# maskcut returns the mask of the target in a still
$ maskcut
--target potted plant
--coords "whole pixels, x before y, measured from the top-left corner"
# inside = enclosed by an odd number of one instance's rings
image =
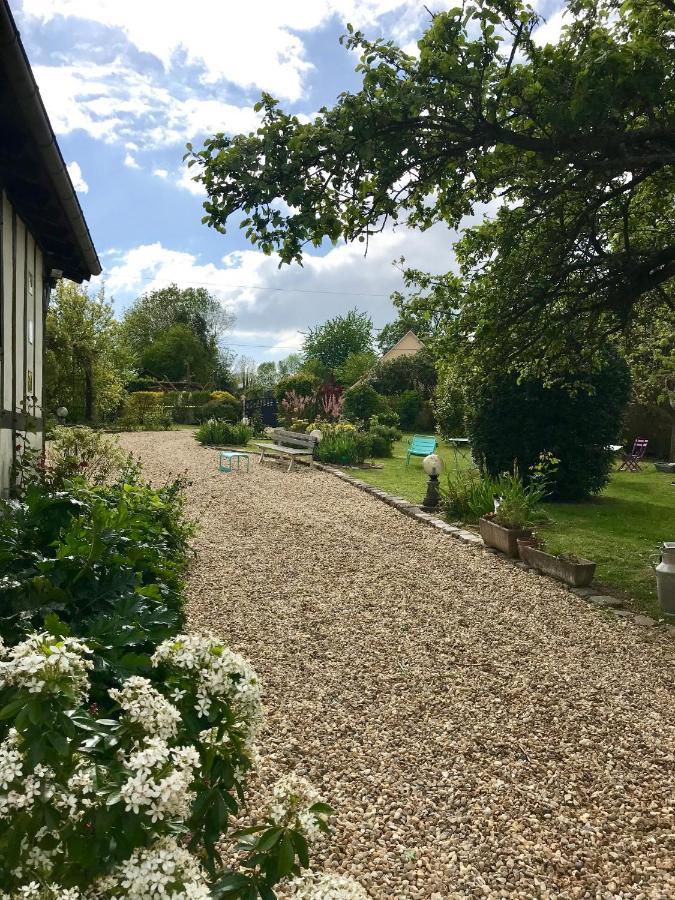
[[[480,534],[485,544],[500,550],[513,558],[519,558],[518,540],[532,539],[532,527],[544,518],[540,506],[544,493],[544,487],[534,480],[525,486],[516,469],[515,473],[502,475],[498,480],[499,495],[495,499],[495,512],[486,514],[479,519]]]
[[[556,555],[546,552],[541,544],[537,545],[531,544],[522,546],[522,557],[526,563],[544,574],[549,575],[574,587],[587,587],[592,580],[596,567],[596,563],[586,559],[572,555]]]

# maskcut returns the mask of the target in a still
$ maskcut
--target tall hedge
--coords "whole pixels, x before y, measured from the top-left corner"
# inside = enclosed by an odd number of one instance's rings
[[[580,500],[599,492],[608,482],[613,455],[608,445],[619,443],[623,416],[630,392],[630,375],[625,361],[615,354],[608,354],[599,371],[591,374],[570,374],[569,386],[545,386],[541,381],[530,380],[519,383],[513,375],[494,375],[471,387],[468,429],[474,457],[482,471],[494,476],[513,468],[515,462],[524,478],[544,450],[551,452],[560,460],[552,487],[551,500]]]

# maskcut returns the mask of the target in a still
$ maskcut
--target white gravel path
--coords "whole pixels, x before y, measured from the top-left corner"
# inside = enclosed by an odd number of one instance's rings
[[[301,470],[287,475],[283,469],[251,460],[251,474],[219,474],[216,451],[199,447],[188,431],[122,435],[122,445],[141,455],[147,476],[159,481],[185,469],[191,481],[189,511],[199,525],[189,589],[191,626],[213,628],[250,659],[264,678],[267,722],[261,742],[265,783],[292,769],[310,778],[339,813],[334,838],[313,857],[321,867],[354,875],[375,898],[675,898],[675,642],[660,631],[616,621],[544,578],[530,574],[413,521],[324,472]]]

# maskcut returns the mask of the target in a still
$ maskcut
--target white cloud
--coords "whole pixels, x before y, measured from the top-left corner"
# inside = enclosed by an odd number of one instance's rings
[[[152,172],[153,175],[160,178],[167,179],[169,174],[168,170],[161,168],[155,168]]]
[[[324,255],[305,254],[304,266],[278,268],[278,258],[253,250],[239,250],[228,253],[217,264],[203,261],[194,253],[169,248],[158,242],[140,245],[108,261],[104,275],[109,293],[131,299],[144,291],[159,288],[173,282],[183,286],[204,286],[217,295],[237,316],[237,335],[231,341],[245,344],[258,359],[278,358],[297,348],[304,331],[329,317],[356,307],[370,312],[376,327],[381,327],[395,316],[389,297],[392,291],[403,288],[401,275],[391,262],[403,255],[411,266],[427,271],[444,272],[453,267],[452,233],[441,224],[423,233],[399,227],[372,238],[368,255],[364,257],[362,244],[339,245]]]
[[[127,152],[124,159],[124,165],[129,168],[134,169],[141,169],[138,163],[131,153]]]
[[[74,161],[67,165],[67,170],[73,184],[75,191],[79,193],[87,193],[89,190],[89,186],[84,178],[79,163]]]
[[[281,98],[296,100],[302,96],[305,78],[312,67],[308,60],[301,35],[322,26],[334,15],[359,27],[374,26],[385,14],[396,13],[392,36],[403,41],[408,40],[419,24],[428,14],[419,0],[262,0],[255,3],[226,3],[221,0],[202,0],[197,11],[188,4],[171,3],[169,8],[164,0],[23,0],[23,13],[47,21],[57,16],[80,18],[122,30],[132,45],[159,58],[167,71],[181,58],[204,67],[204,82],[215,83],[223,79],[244,88],[271,90]],[[441,0],[433,8],[447,8],[449,0]]]
[[[540,46],[544,46],[547,44],[557,44],[560,38],[563,25],[570,23],[570,16],[565,22],[565,17],[568,12],[567,8],[563,7],[547,17],[545,22],[533,32],[533,41]]]
[[[82,130],[94,138],[110,143],[121,143],[130,152],[176,144],[182,144],[207,132],[223,131],[231,133],[253,130],[261,118],[249,107],[241,107],[221,101],[190,96],[182,99],[173,95],[149,76],[132,69],[119,60],[105,65],[85,62],[74,65],[48,66],[34,65],[34,72],[54,130],[60,135]]]
[[[204,186],[200,183],[195,181],[194,178],[199,172],[199,167],[196,165],[190,168],[186,166],[182,167],[179,172],[175,183],[181,188],[188,191],[196,196],[205,197],[206,193]]]

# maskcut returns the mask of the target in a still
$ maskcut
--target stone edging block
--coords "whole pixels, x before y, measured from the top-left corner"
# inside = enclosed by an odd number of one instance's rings
[[[384,502],[406,515],[447,534],[469,545],[486,549],[480,535],[454,526],[412,504],[405,499],[388,493],[329,465],[314,463],[315,468],[333,475]],[[576,588],[570,587],[569,592],[597,607],[613,614],[616,619],[630,620],[639,627],[650,628],[660,624],[650,616],[635,613],[625,608],[622,600],[609,595],[599,594],[591,588]],[[543,574],[532,570],[519,560],[512,560],[498,551],[489,548],[493,555],[500,557],[507,562],[539,575]],[[665,631],[675,639],[675,624],[665,624]],[[560,586],[566,586],[555,579],[550,579]]]

